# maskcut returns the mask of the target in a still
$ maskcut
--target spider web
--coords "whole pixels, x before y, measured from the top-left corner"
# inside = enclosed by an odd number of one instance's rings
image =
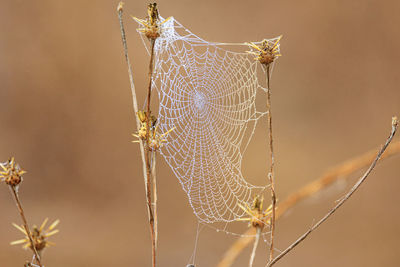
[[[194,212],[201,223],[231,222],[246,215],[238,204],[251,203],[255,195],[268,186],[256,186],[247,182],[242,174],[242,163],[243,155],[253,135],[258,121],[266,112],[257,110],[256,105],[257,90],[267,90],[260,85],[257,77],[261,73],[265,80],[266,74],[254,57],[245,52],[249,48],[244,44],[232,44],[208,42],[194,35],[172,17],[162,25],[161,37],[157,38],[154,49],[154,60],[153,87],[158,91],[159,103],[158,116],[159,132],[163,133],[175,127],[167,138],[168,142],[161,148],[161,153],[178,179],[187,195]],[[225,48],[235,48],[240,51],[229,50]],[[141,34],[144,43],[147,37]]]

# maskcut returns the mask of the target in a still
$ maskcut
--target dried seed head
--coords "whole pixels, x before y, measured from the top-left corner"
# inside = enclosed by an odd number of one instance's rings
[[[265,225],[270,223],[270,218],[272,211],[272,205],[270,205],[264,212],[263,209],[263,197],[258,195],[256,195],[253,200],[252,206],[251,207],[246,203],[243,204],[245,205],[238,204],[239,206],[249,217],[237,219],[239,221],[248,221],[250,226],[257,228],[261,228],[262,229]]]
[[[47,229],[44,229],[48,221],[47,217],[43,222],[41,226],[38,228],[37,226],[33,226],[33,231],[32,229],[31,235],[33,242],[34,245],[37,251],[40,252],[51,245],[54,245],[54,243],[48,241],[47,238],[59,232],[59,230],[55,229],[54,228],[58,225],[59,221],[59,220],[54,221]],[[30,243],[28,235],[25,229],[21,226],[14,224],[13,225],[13,226],[23,233],[26,237],[23,239],[14,241],[9,244],[14,245],[23,244],[23,249],[31,248],[29,249],[33,250],[31,243]]]
[[[280,43],[281,36],[280,36],[274,40],[268,40],[266,39],[262,41],[260,45],[257,45],[253,43],[248,43],[249,46],[254,49],[253,51],[249,51],[250,54],[256,55],[255,61],[256,60],[257,60],[262,64],[266,66],[268,66],[272,63],[274,62],[277,57],[281,56],[279,48],[280,46],[279,41]]]
[[[171,18],[171,17],[168,18],[161,22],[160,19],[156,3],[150,3],[147,10],[148,16],[144,19],[139,19],[135,17],[132,17],[135,21],[143,26],[143,28],[139,28],[138,31],[144,34],[149,40],[153,41],[157,39],[161,34],[161,26]]]
[[[147,11],[148,13],[148,18],[151,25],[155,25],[158,21],[159,17],[158,9],[157,8],[157,4],[155,3],[150,3],[149,2]]]
[[[26,173],[26,171],[22,170],[20,166],[15,161],[14,157],[12,157],[4,164],[0,164],[1,167],[3,171],[0,171],[0,180],[5,182],[7,185],[15,187],[19,185],[22,181],[23,180],[22,175]]]

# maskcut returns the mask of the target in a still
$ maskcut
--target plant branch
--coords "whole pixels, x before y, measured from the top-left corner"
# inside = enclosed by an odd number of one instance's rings
[[[147,200],[147,204],[148,216],[150,227],[152,243],[152,261],[154,267],[155,265],[155,240],[154,223],[154,219],[152,211],[151,196],[151,170],[149,162],[149,155],[147,150],[145,154],[144,141],[139,142],[140,146],[141,157],[143,165],[143,173],[145,185],[145,192]],[[124,51],[125,59],[127,63],[128,67],[128,74],[129,74],[132,97],[133,106],[135,114],[137,114],[138,110],[137,100],[135,88],[132,71],[132,67],[130,63],[126,38],[123,22],[123,2],[120,2],[117,9],[120,26],[122,40]],[[138,132],[140,128],[140,123],[137,117],[136,122]]]
[[[274,234],[275,230],[276,212],[276,198],[274,178],[274,164],[275,166],[274,158],[273,139],[272,124],[271,101],[270,75],[270,64],[266,66],[267,70],[267,113],[268,111],[267,117],[269,133],[269,137],[270,159],[270,170],[268,174],[269,184],[270,182],[271,200],[272,210],[270,224],[270,240],[269,261],[272,261],[273,257],[274,245]]]
[[[374,160],[370,166],[364,174],[356,183],[345,196],[341,198],[335,206],[321,219],[314,225],[305,233],[301,236],[267,265],[267,267],[271,267],[272,266],[283,257],[286,255],[305,239],[317,228],[323,223],[338,209],[351,197],[366,179],[372,171],[381,157],[384,152],[392,140],[397,130],[398,126],[398,121],[395,116],[392,120],[392,127],[391,132],[385,143],[378,152]]]
[[[156,179],[155,172],[152,176],[152,166],[151,157],[152,153],[149,148],[150,132],[150,127],[151,113],[150,104],[152,88],[153,61],[155,40],[151,39],[150,41],[151,45],[150,61],[149,66],[149,81],[147,99],[147,116],[146,121],[147,127],[146,136],[146,140],[142,140],[146,145],[146,150],[145,157],[147,173],[147,182],[146,180],[147,188],[147,199],[149,215],[149,220],[151,232],[152,246],[152,261],[153,267],[157,266],[156,265],[156,246],[157,248],[156,241],[157,235],[155,229],[155,220],[153,208],[152,195],[151,187],[152,183],[152,177],[155,182]],[[153,195],[155,196],[156,192],[153,191]]]
[[[156,169],[156,151],[152,151],[152,161],[151,159],[152,167],[151,165],[152,170],[151,173],[152,171],[153,182],[152,180],[153,186],[153,201],[154,221],[155,241],[155,247],[157,250],[158,242],[158,221],[157,202],[158,198],[157,197],[157,188]]]
[[[349,178],[351,174],[359,170],[368,166],[373,161],[376,156],[376,149],[375,149],[354,158],[350,159],[335,167],[329,170],[318,179],[306,185],[297,191],[289,195],[284,201],[280,202],[276,214],[276,218],[277,220],[283,216],[287,211],[303,200],[310,197],[338,181],[339,180],[345,180]],[[255,233],[254,228],[249,228],[242,236],[234,242],[232,246],[228,249],[223,258],[218,265],[218,267],[228,267],[232,265],[234,261],[244,249],[251,243],[254,238]],[[400,141],[392,143],[386,150],[384,154],[382,155],[381,160],[400,153]]]
[[[13,194],[15,201],[17,207],[20,214],[21,218],[23,222],[23,225],[27,234],[30,244],[34,253],[34,258],[35,256],[36,261],[40,267],[42,267],[41,260],[40,256],[37,250],[32,238],[32,234],[28,225],[21,202],[20,201],[16,187],[9,185],[10,189]]]

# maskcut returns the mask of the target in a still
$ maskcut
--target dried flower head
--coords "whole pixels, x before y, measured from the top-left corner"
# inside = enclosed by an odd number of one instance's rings
[[[22,181],[23,180],[22,175],[26,173],[26,171],[22,170],[20,166],[16,163],[14,157],[12,157],[4,164],[0,164],[0,165],[3,170],[4,171],[0,171],[0,181],[5,181],[6,184],[14,187],[19,185]]]
[[[162,147],[165,142],[167,142],[167,140],[165,138],[167,135],[175,129],[175,127],[172,128],[166,132],[162,134],[157,133],[158,125],[155,128],[150,131],[149,150],[152,151],[156,151]]]
[[[137,143],[141,140],[147,140],[148,148],[151,151],[157,151],[167,140],[164,138],[175,129],[175,127],[162,134],[157,133],[158,128],[157,119],[156,117],[152,115],[148,116],[147,112],[140,110],[137,113],[140,124],[140,128],[138,132],[131,135],[139,139],[131,142]],[[149,125],[150,129],[148,131],[148,119],[149,121]]]
[[[277,57],[281,56],[279,49],[280,45],[279,42],[282,36],[280,36],[274,41],[268,40],[266,39],[262,41],[260,45],[257,45],[253,43],[248,43],[249,46],[258,51],[248,51],[248,53],[258,56],[254,59],[257,60],[262,64],[267,66],[274,62]]]
[[[258,227],[263,228],[265,224],[269,224],[270,214],[271,216],[272,210],[272,205],[270,205],[265,211],[261,210],[263,209],[263,197],[258,196],[257,194],[254,198],[251,208],[247,203],[244,203],[244,206],[240,204],[238,204],[241,209],[247,213],[250,217],[237,219],[239,220],[237,221],[249,221],[249,226]]]
[[[144,33],[146,37],[150,40],[154,40],[153,41],[159,37],[161,33],[161,26],[171,18],[171,17],[168,18],[161,22],[160,21],[159,15],[156,3],[150,3],[148,6],[148,15],[146,19],[139,19],[135,17],[132,18],[138,23],[144,26],[142,27],[144,28],[139,28],[138,31]]]
[[[35,247],[38,252],[40,252],[45,248],[51,246],[49,245],[54,245],[54,243],[47,240],[47,238],[59,232],[57,229],[53,230],[59,223],[59,220],[54,221],[46,230],[45,227],[48,221],[47,217],[43,222],[41,226],[39,228],[35,225],[33,226],[32,235],[32,239]],[[13,223],[13,226],[23,233],[25,236],[25,238],[11,242],[10,244],[13,245],[23,244],[23,248],[25,249],[29,248],[33,250],[28,235],[26,231],[23,227]]]

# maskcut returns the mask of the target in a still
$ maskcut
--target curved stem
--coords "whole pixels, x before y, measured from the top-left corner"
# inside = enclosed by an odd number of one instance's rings
[[[375,149],[354,158],[348,160],[337,166],[336,166],[329,170],[319,178],[304,186],[297,191],[289,195],[284,201],[280,202],[276,214],[276,218],[277,220],[285,214],[289,210],[302,201],[310,197],[340,180],[345,180],[349,178],[351,174],[363,168],[367,167],[373,161],[376,156],[376,149]],[[254,238],[255,232],[253,227],[244,232],[243,236],[236,240],[232,245],[225,253],[222,259],[218,265],[218,267],[230,267],[236,259],[245,248],[250,245]],[[400,154],[400,140],[390,145],[382,156],[381,160],[391,157],[391,156]]]
[[[390,134],[385,143],[378,152],[374,160],[370,166],[364,174],[356,183],[345,196],[341,198],[335,206],[323,217],[314,225],[287,248],[274,259],[269,263],[265,266],[270,267],[274,265],[274,264],[286,255],[299,244],[304,240],[316,229],[323,223],[338,209],[351,197],[366,179],[372,171],[388,146],[393,138],[397,130],[398,124],[397,118],[395,116],[392,120],[392,129]]]

